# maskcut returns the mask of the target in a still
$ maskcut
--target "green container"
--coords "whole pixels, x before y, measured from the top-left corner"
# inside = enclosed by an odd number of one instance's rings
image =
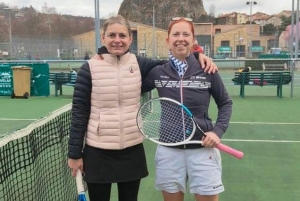
[[[10,70],[12,76],[12,72],[11,67],[18,66],[27,66],[32,68],[31,79],[31,90],[30,96],[49,96],[50,94],[49,75],[49,64],[45,63],[35,63],[25,62],[23,63],[6,63],[5,66],[7,66],[11,69]],[[9,94],[6,95],[11,95],[11,92],[13,88],[13,77],[11,76],[12,77],[11,84],[11,90]]]
[[[49,64],[45,63],[17,63],[16,66],[27,66],[32,68],[31,83],[31,96],[49,96],[50,94],[49,75]]]
[[[10,96],[12,91],[12,70],[9,65],[1,65],[0,63],[0,96]]]

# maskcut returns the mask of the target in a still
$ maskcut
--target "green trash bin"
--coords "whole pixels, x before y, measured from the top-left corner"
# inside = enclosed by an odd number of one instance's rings
[[[13,75],[13,90],[11,96],[11,98],[20,97],[27,99],[30,97],[31,81],[31,74],[32,68],[31,68],[27,66],[14,66],[16,67],[12,67]]]

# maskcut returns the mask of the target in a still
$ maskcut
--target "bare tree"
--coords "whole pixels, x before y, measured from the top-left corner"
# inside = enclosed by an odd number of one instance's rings
[[[212,17],[215,17],[215,8],[216,8],[214,4],[211,4],[209,8],[209,14],[208,15]]]
[[[48,6],[46,2],[45,2],[43,6],[42,7],[42,13],[49,14],[57,14],[56,8],[54,7],[52,7]]]
[[[0,37],[0,41],[7,41],[9,40],[9,36],[8,31],[9,33],[8,23],[6,23],[4,18],[0,18],[0,34],[1,32]]]
[[[52,37],[51,34],[52,36],[52,31],[51,26],[53,19],[54,15],[57,14],[56,9],[57,8],[48,6],[46,2],[45,2],[43,6],[42,7],[42,13],[46,14],[48,27],[49,29],[49,37],[50,41]]]
[[[106,19],[110,17],[115,16],[118,14],[114,12],[110,12],[112,13],[106,14],[108,15],[103,18],[107,18]]]
[[[19,23],[18,29],[16,32],[16,33],[26,37],[39,37],[40,35],[40,29],[41,19],[39,13],[32,7],[31,7],[26,10],[24,10],[24,17],[16,21]],[[21,28],[22,30],[22,31],[20,30]],[[23,25],[22,23],[23,21]]]

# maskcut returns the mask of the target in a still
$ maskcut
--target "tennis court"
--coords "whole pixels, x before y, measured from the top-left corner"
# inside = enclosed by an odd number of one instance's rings
[[[240,160],[222,153],[223,173],[223,180],[225,188],[225,192],[220,195],[220,200],[225,201],[241,200],[246,201],[294,201],[300,199],[300,174],[299,170],[300,164],[300,137],[299,133],[300,127],[300,83],[298,79],[295,83],[294,92],[294,97],[290,99],[290,86],[285,86],[283,99],[275,97],[276,87],[246,87],[246,98],[238,98],[239,86],[232,85],[231,80],[233,72],[220,72],[223,79],[233,100],[233,114],[230,126],[223,139],[223,143],[245,152],[244,159]],[[9,132],[22,127],[71,102],[72,87],[65,87],[63,96],[57,97],[52,96],[48,97],[32,97],[27,100],[21,99],[12,99],[9,97],[0,97],[0,133],[2,136]],[[157,201],[162,200],[160,192],[156,191],[154,187],[155,169],[154,157],[156,145],[146,140],[145,145],[150,175],[143,180],[139,195],[139,201]],[[217,109],[212,101],[210,109],[210,115],[214,120],[217,114]],[[3,197],[4,182],[0,180],[0,201],[7,201]],[[112,201],[117,201],[117,195],[115,186],[112,192]],[[18,194],[30,189],[18,186]],[[193,196],[187,195],[185,201],[194,201]],[[60,162],[64,165],[64,156],[61,156]],[[1,152],[1,161],[10,162],[4,159]],[[27,179],[22,182],[32,182],[32,179]],[[18,174],[24,174],[24,170],[19,170]],[[38,189],[40,184],[36,184],[33,187]],[[68,175],[67,171],[61,175]],[[41,200],[49,200],[42,197]],[[1,169],[0,167],[1,174],[4,174]],[[47,188],[50,191],[52,187]],[[11,191],[15,188],[11,187]],[[3,166],[4,162],[0,164]]]

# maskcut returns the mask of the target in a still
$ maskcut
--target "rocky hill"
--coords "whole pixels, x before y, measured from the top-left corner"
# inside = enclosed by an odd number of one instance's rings
[[[192,18],[196,22],[210,22],[212,19],[208,16],[204,8],[202,0],[167,0],[163,1],[159,0],[151,0],[153,1],[145,0],[123,0],[118,13],[125,17],[127,19],[132,21],[141,23],[149,25],[152,25],[153,17],[153,9],[155,12],[155,21],[156,27],[166,28],[171,18],[177,16],[188,17]]]

